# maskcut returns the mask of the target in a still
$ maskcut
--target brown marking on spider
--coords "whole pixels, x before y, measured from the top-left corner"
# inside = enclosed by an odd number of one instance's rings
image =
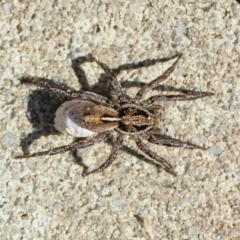
[[[202,92],[189,94],[169,95],[156,95],[145,100],[142,100],[145,94],[165,80],[173,71],[182,54],[178,54],[175,62],[163,74],[147,84],[140,89],[134,98],[128,101],[122,90],[120,83],[114,75],[111,69],[105,64],[91,57],[106,73],[119,101],[119,106],[114,106],[107,98],[92,92],[82,91],[75,91],[68,89],[64,89],[59,85],[52,86],[46,81],[40,82],[25,80],[39,86],[52,94],[56,93],[60,93],[67,97],[71,97],[73,100],[67,101],[57,110],[55,120],[55,128],[62,132],[66,132],[75,137],[85,137],[85,138],[66,146],[58,147],[46,151],[15,157],[18,158],[27,158],[45,155],[51,155],[83,148],[93,145],[108,138],[112,131],[116,130],[119,135],[107,160],[99,167],[91,172],[83,171],[83,176],[96,172],[101,172],[109,166],[110,166],[118,154],[123,144],[124,137],[128,136],[135,140],[137,146],[148,156],[161,165],[164,170],[173,175],[176,176],[171,164],[148,148],[143,142],[143,138],[147,139],[150,143],[172,147],[180,147],[192,149],[205,149],[192,143],[166,137],[160,134],[160,130],[158,127],[158,113],[160,109],[159,101],[184,101],[193,100],[213,95],[213,93],[207,92]]]

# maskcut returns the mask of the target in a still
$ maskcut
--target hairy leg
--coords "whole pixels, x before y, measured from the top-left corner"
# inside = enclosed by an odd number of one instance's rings
[[[83,100],[88,100],[97,103],[101,104],[108,107],[112,105],[110,101],[106,98],[102,96],[92,92],[82,91],[77,91],[67,88],[64,86],[50,81],[43,78],[38,78],[24,77],[19,80],[23,83],[30,83],[38,86],[42,88],[52,94],[57,93],[70,98],[75,98]]]
[[[147,107],[151,106],[157,102],[162,101],[185,101],[194,100],[196,99],[205,97],[214,95],[214,93],[208,92],[200,92],[198,93],[189,94],[171,95],[156,95],[145,100],[141,102],[141,106],[142,105],[146,107]]]
[[[137,146],[147,155],[155,161],[160,164],[165,171],[173,175],[173,176],[177,176],[177,175],[174,171],[171,165],[172,164],[169,164],[166,160],[159,156],[147,147],[140,138],[137,138],[136,141]]]
[[[154,144],[165,145],[163,146],[174,147],[181,147],[189,149],[200,149],[205,150],[205,148],[198,146],[187,141],[187,142],[175,139],[173,139],[169,137],[159,134],[155,133],[150,133],[150,135],[148,139],[148,141]]]
[[[25,158],[29,158],[39,156],[49,155],[53,155],[68,151],[72,151],[78,148],[78,149],[85,148],[89,146],[93,145],[104,140],[110,135],[111,131],[107,131],[109,132],[100,133],[95,136],[96,137],[89,138],[72,143],[69,145],[59,147],[51,149],[46,151],[38,152],[32,154],[28,154],[20,156],[17,156],[14,158],[18,159]]]
[[[119,101],[122,102],[127,102],[127,100],[122,90],[121,86],[119,82],[115,76],[112,70],[105,64],[99,61],[93,57],[92,58],[105,72],[108,76],[111,84],[117,96]]]
[[[173,65],[166,70],[163,74],[150,82],[140,89],[136,95],[135,99],[134,100],[135,102],[139,102],[146,93],[155,87],[160,83],[164,81],[173,71],[178,62],[182,55],[183,54],[176,55],[177,59],[173,64]]]
[[[119,152],[119,151],[121,148],[123,144],[123,141],[124,137],[125,136],[122,135],[118,136],[117,140],[113,148],[109,157],[106,161],[106,162],[101,165],[101,166],[94,170],[90,172],[88,172],[84,171],[82,175],[85,176],[93,173],[100,172],[104,171],[104,170],[110,166],[115,159]]]

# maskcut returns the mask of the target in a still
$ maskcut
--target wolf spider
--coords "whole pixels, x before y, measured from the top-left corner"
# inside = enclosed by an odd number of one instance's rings
[[[69,89],[65,89],[57,84],[53,86],[46,81],[38,82],[28,81],[39,86],[52,94],[60,93],[73,99],[66,102],[57,110],[55,120],[55,128],[62,132],[66,132],[75,137],[85,138],[66,146],[63,146],[51,149],[47,151],[38,152],[16,157],[19,158],[27,158],[45,155],[52,155],[64,152],[88,147],[108,138],[115,129],[119,135],[107,160],[99,167],[91,172],[83,171],[83,176],[97,172],[101,172],[111,165],[114,160],[117,156],[123,144],[123,140],[127,135],[135,141],[137,146],[148,156],[158,163],[164,170],[173,175],[176,176],[171,164],[151,150],[142,141],[143,137],[151,143],[171,147],[180,147],[192,149],[205,149],[192,143],[166,137],[161,135],[157,120],[160,107],[158,103],[162,101],[184,101],[193,100],[213,95],[213,93],[205,92],[187,94],[171,95],[156,95],[142,101],[145,94],[157,86],[167,78],[172,72],[183,54],[177,54],[175,62],[163,74],[142,87],[137,93],[135,97],[129,101],[122,90],[120,83],[114,75],[112,70],[105,64],[91,56],[91,59],[97,63],[105,72],[108,75],[111,85],[115,92],[119,102],[118,106],[113,105],[107,98],[92,92],[80,91],[74,91]]]

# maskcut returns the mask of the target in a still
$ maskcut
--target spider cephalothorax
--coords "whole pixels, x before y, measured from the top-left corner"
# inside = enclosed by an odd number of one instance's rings
[[[145,94],[167,78],[174,69],[178,61],[182,55],[178,54],[176,60],[171,67],[166,70],[165,73],[144,86],[140,89],[134,98],[128,101],[121,88],[120,84],[109,67],[105,64],[91,57],[106,73],[119,101],[118,106],[114,106],[107,98],[92,92],[80,91],[75,91],[68,89],[64,89],[60,86],[56,85],[52,86],[46,81],[31,81],[25,78],[25,81],[31,82],[47,90],[52,94],[56,93],[60,93],[67,97],[70,97],[72,100],[66,102],[57,110],[55,118],[55,128],[62,132],[66,132],[75,137],[81,138],[80,140],[69,145],[51,149],[47,151],[39,152],[27,155],[19,156],[16,158],[25,158],[44,155],[52,155],[64,152],[87,147],[104,140],[115,130],[119,133],[118,137],[110,155],[106,162],[96,169],[91,172],[84,171],[82,175],[87,175],[96,172],[102,171],[110,165],[116,157],[123,144],[123,140],[126,135],[130,136],[136,143],[139,148],[147,155],[162,166],[162,168],[173,175],[177,175],[170,164],[147,147],[141,139],[146,138],[150,143],[162,145],[170,147],[182,147],[191,149],[198,148],[203,148],[191,143],[178,140],[162,136],[158,127],[158,113],[160,108],[159,101],[176,101],[193,100],[204,97],[213,95],[212,93],[204,92],[190,94],[170,95],[156,95],[145,100],[142,100]]]

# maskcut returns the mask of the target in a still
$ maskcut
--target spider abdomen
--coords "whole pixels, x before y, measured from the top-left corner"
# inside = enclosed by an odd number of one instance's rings
[[[55,128],[61,132],[65,132],[75,137],[89,137],[93,135],[98,132],[102,132],[108,130],[110,130],[118,126],[119,120],[118,116],[118,112],[111,108],[100,105],[87,100],[73,99],[75,100],[68,101],[64,103],[60,106],[56,112],[55,121],[55,125],[54,123]]]
[[[84,113],[90,108],[94,106],[94,103],[90,102],[90,101],[74,99],[74,100],[69,101],[65,102],[57,109],[55,117],[55,122],[54,127],[59,131],[64,133],[65,132],[75,137],[89,137],[95,134],[94,133],[94,132],[86,128],[84,121]]]

